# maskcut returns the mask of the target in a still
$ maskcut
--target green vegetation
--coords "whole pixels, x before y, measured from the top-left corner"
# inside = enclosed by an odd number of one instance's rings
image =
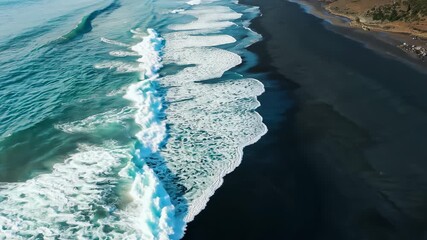
[[[427,1],[425,0],[409,0],[409,2],[411,5],[413,9],[413,11],[417,12],[423,15],[423,16],[427,16]]]
[[[394,2],[395,3],[372,8],[371,10],[368,10],[367,15],[372,17],[375,21],[399,21],[397,20],[406,21],[419,21],[422,17],[427,16],[427,0],[398,0]]]

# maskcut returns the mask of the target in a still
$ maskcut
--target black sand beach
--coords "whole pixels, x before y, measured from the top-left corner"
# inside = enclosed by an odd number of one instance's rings
[[[259,110],[269,131],[258,143],[246,148],[241,166],[225,178],[224,184],[211,199],[207,207],[188,227],[185,239],[192,240],[225,239],[305,239],[309,240],[380,239],[427,239],[427,75],[405,60],[381,51],[392,48],[382,44],[369,35],[363,35],[363,41],[355,41],[359,34],[346,29],[336,28],[315,17],[304,12],[299,5],[282,0],[243,0],[245,4],[260,6],[262,15],[253,22],[252,28],[263,35],[264,40],[249,48],[259,56],[259,65],[253,69],[253,74],[264,83],[267,92],[259,98],[262,105]],[[365,46],[378,49],[374,51]]]

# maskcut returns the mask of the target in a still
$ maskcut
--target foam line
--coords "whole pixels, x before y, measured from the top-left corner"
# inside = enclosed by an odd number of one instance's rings
[[[59,124],[55,124],[55,128],[67,133],[92,132],[96,131],[98,128],[103,127],[109,124],[119,123],[123,123],[123,121],[131,116],[131,110],[128,108],[124,108],[122,109],[116,109],[112,110],[102,113],[90,116],[82,120],[78,120],[76,121]]]
[[[159,81],[164,87],[169,87],[164,100],[169,103],[165,111],[169,127],[167,144],[160,151],[166,161],[164,165],[152,162],[158,177],[164,184],[169,185],[167,181],[176,181],[160,170],[166,168],[178,179],[182,189],[167,189],[175,205],[177,212],[185,212],[185,222],[192,221],[197,214],[204,208],[216,189],[221,186],[224,176],[234,170],[241,162],[244,147],[257,141],[267,130],[259,114],[254,111],[260,105],[256,98],[265,91],[263,85],[255,79],[234,79],[224,80],[214,83],[201,83],[206,80],[221,78],[225,72],[242,63],[241,57],[235,53],[217,47],[237,41],[231,36],[221,33],[222,30],[235,25],[234,21],[240,19],[241,15],[227,7],[211,5],[207,6],[199,5],[193,9],[180,13],[193,16],[197,19],[187,24],[176,24],[168,26],[173,32],[164,35],[167,43],[164,52],[164,62],[188,66],[174,75],[162,77]],[[249,41],[256,41],[258,36],[254,34],[247,35],[254,37]],[[248,31],[243,24],[242,31]]]
[[[169,26],[170,29],[178,31],[189,30],[203,30],[209,32],[214,32],[235,25],[232,21],[240,18],[243,14],[237,13],[228,7],[220,6],[211,6],[207,7],[199,7],[199,8],[179,13],[193,16],[197,18],[197,20],[187,24],[174,24]]]
[[[191,0],[187,2],[187,4],[192,5],[199,5],[201,2],[201,0]]]
[[[161,53],[164,45],[163,40],[152,28],[147,30],[148,35],[143,37],[141,42],[130,48],[141,56],[138,60],[140,72],[140,81],[129,86],[125,98],[133,102],[133,106],[136,110],[135,121],[140,127],[140,131],[136,135],[139,143],[135,152],[134,160],[121,172],[134,179],[130,193],[133,198],[133,202],[130,205],[137,215],[135,218],[135,226],[143,226],[143,232],[149,235],[143,236],[143,239],[178,239],[183,235],[184,224],[181,219],[175,216],[175,208],[171,202],[170,198],[166,191],[152,169],[147,166],[146,160],[158,152],[166,138],[166,127],[165,122],[160,119],[163,114],[162,98],[158,94],[156,88],[156,80],[158,76],[158,72],[162,66]]]
[[[100,40],[105,43],[119,46],[126,47],[130,47],[130,45],[117,41],[113,40],[103,37],[101,37]]]
[[[157,155],[166,137],[166,125],[162,120],[162,99],[157,95],[155,82],[161,65],[161,51],[163,47],[163,41],[154,30],[149,29],[147,36],[142,37],[142,41],[130,48],[140,56],[137,67],[140,74],[140,81],[130,85],[124,97],[133,102],[132,107],[119,110],[113,110],[86,118],[82,120],[55,126],[68,133],[86,132],[118,122],[132,114],[141,130],[135,135],[138,140],[134,147],[119,145],[113,142],[107,142],[100,146],[81,144],[75,153],[70,156],[62,163],[54,165],[53,171],[22,183],[11,183],[2,185],[0,193],[0,213],[1,238],[12,239],[44,238],[51,239],[69,239],[73,238],[84,239],[140,239],[155,240],[178,239],[182,237],[185,225],[182,218],[178,218],[170,197],[152,169],[146,164],[146,160]],[[134,150],[129,154],[129,148]]]
[[[118,222],[113,221],[116,215],[115,206],[104,201],[103,196],[113,190],[116,184],[114,169],[120,166],[121,160],[131,157],[125,152],[129,151],[113,143],[105,143],[106,148],[86,145],[80,145],[77,152],[66,159],[64,163],[54,165],[52,173],[44,174],[23,183],[13,183],[2,185],[0,199],[0,221],[2,237],[6,239],[26,239],[37,236],[41,238],[91,238],[95,236],[102,238],[107,235],[101,230],[107,226],[115,225],[116,229],[131,230],[126,221]],[[105,217],[97,219],[97,215],[104,213]],[[96,223],[97,227],[92,225]]]
[[[124,98],[128,99],[131,106],[121,109],[116,109],[75,121],[54,126],[68,134],[93,132],[132,117],[139,128],[135,136],[136,141],[128,146],[122,146],[115,142],[105,142],[101,145],[80,144],[75,152],[66,157],[63,163],[56,164],[51,172],[21,183],[7,183],[0,186],[0,233],[8,239],[50,238],[67,239],[73,238],[126,239],[180,239],[183,235],[186,224],[204,209],[210,198],[221,185],[224,176],[234,170],[241,162],[244,147],[257,141],[268,130],[256,110],[260,104],[256,97],[264,92],[264,86],[256,79],[242,77],[237,79],[225,78],[224,73],[242,63],[242,58],[237,53],[224,49],[229,44],[234,44],[233,49],[246,47],[236,44],[236,39],[222,31],[232,26],[248,32],[247,22],[242,23],[240,14],[228,7],[218,6],[220,2],[191,0],[189,10],[177,13],[191,15],[195,20],[185,24],[173,24],[168,26],[170,31],[162,37],[153,29],[144,30],[138,29],[132,30],[135,39],[141,40],[133,46],[104,38],[100,41],[119,47],[109,55],[121,59],[95,64],[96,69],[109,69],[119,72],[139,72],[140,78],[125,89]],[[159,72],[163,64],[173,64],[187,66],[173,75],[160,76]],[[258,34],[248,33],[248,43],[259,39]],[[128,56],[138,56],[137,62],[133,62]],[[113,95],[120,94],[123,89],[109,93]]]
[[[123,61],[106,61],[108,62],[103,62],[95,64],[94,67],[94,68],[99,69],[113,69],[120,73],[139,72],[140,70],[139,66],[136,64]]]
[[[128,51],[112,51],[108,53],[112,56],[119,57],[137,56],[138,56],[138,54],[134,52]]]

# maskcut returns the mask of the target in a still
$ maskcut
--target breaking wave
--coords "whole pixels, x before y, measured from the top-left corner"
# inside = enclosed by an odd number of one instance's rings
[[[189,1],[188,10],[182,9],[171,13],[192,16],[193,21],[183,24],[170,24],[161,37],[154,29],[130,31],[140,41],[134,45],[103,38],[102,42],[113,45],[118,48],[108,52],[113,60],[101,61],[93,66],[97,69],[110,69],[116,72],[138,72],[139,79],[125,88],[112,91],[108,95],[123,95],[130,103],[128,107],[114,109],[72,122],[56,124],[55,128],[68,134],[94,133],[116,124],[122,125],[131,119],[138,128],[135,133],[133,142],[127,145],[113,141],[106,141],[98,145],[81,143],[75,152],[66,157],[65,162],[54,165],[52,172],[40,175],[23,183],[5,183],[0,186],[0,230],[6,239],[51,238],[68,239],[72,238],[155,239],[182,239],[186,226],[208,203],[209,199],[222,184],[224,176],[234,170],[241,163],[244,147],[257,141],[268,130],[256,110],[260,104],[256,98],[264,92],[264,86],[256,79],[243,77],[237,74],[224,75],[244,62],[238,52],[259,39],[241,20],[242,14],[210,0],[207,6],[204,1]],[[72,31],[63,37],[67,41],[92,30],[91,21],[101,14],[116,9],[119,5],[117,0],[107,7],[91,13]],[[226,33],[228,28],[236,28],[247,33],[244,40]],[[178,66],[173,74],[159,74],[164,65]],[[223,46],[235,44],[233,51]]]
[[[140,73],[140,81],[129,86],[125,97],[133,102],[134,118],[140,129],[136,135],[138,140],[134,147],[121,146],[114,142],[107,142],[102,147],[81,144],[77,152],[66,159],[64,163],[56,164],[52,173],[44,174],[23,183],[9,183],[1,186],[0,205],[2,233],[7,239],[26,239],[31,237],[42,238],[98,238],[103,239],[109,237],[116,239],[179,239],[183,236],[184,224],[181,218],[175,217],[175,209],[168,194],[154,172],[146,163],[148,158],[160,160],[158,152],[166,137],[166,126],[162,118],[162,98],[157,95],[155,82],[161,65],[161,51],[163,47],[163,41],[154,30],[148,29],[149,35],[142,38],[141,42],[131,48],[134,52],[139,54],[138,65]],[[89,117],[83,120],[57,125],[56,128],[68,133],[93,131],[97,128],[120,122],[131,114],[131,110],[127,108],[120,110],[114,110]],[[129,155],[129,148],[135,150]]]
[[[75,28],[66,34],[61,37],[57,42],[60,43],[64,43],[70,41],[91,31],[92,29],[92,21],[97,17],[102,14],[111,12],[120,7],[120,5],[119,0],[114,0],[113,2],[106,7],[102,9],[96,10],[91,13],[88,15],[83,17],[81,21],[77,24]]]
[[[223,76],[225,72],[242,63],[242,58],[237,54],[217,46],[234,43],[236,38],[219,32],[235,25],[234,20],[238,20],[242,15],[227,7],[210,5],[206,6],[200,5],[191,10],[180,12],[180,14],[191,15],[197,19],[189,23],[169,25],[172,32],[163,35],[166,41],[164,64],[177,64],[187,67],[173,75],[168,75],[158,79],[161,86],[167,89],[164,99],[168,106],[165,111],[167,117],[166,122],[168,126],[168,142],[161,150],[162,157],[166,160],[163,164],[152,161],[148,162],[167,189],[178,212],[184,214],[184,221],[189,222],[205,207],[209,199],[222,184],[224,176],[234,170],[241,162],[244,147],[257,141],[267,130],[260,115],[254,110],[260,105],[256,98],[264,92],[264,87],[258,80],[242,78],[234,79],[228,79]],[[211,81],[222,77],[221,81]],[[254,39],[248,39],[247,42],[254,42]],[[168,168],[170,172],[161,171]],[[180,188],[176,188],[178,181]]]

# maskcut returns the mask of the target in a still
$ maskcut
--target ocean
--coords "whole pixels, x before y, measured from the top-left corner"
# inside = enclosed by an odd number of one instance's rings
[[[0,24],[0,173],[0,239],[179,239],[183,237],[187,224],[206,207],[209,199],[222,184],[224,176],[234,170],[241,162],[244,147],[257,141],[268,131],[256,109],[261,105],[256,98],[264,92],[264,85],[256,79],[248,77],[248,70],[258,59],[245,49],[262,38],[248,27],[252,19],[259,15],[259,9],[224,0],[194,0],[188,1],[152,0],[78,0],[70,2],[55,0],[2,0],[0,4],[0,21],[7,24]]]

